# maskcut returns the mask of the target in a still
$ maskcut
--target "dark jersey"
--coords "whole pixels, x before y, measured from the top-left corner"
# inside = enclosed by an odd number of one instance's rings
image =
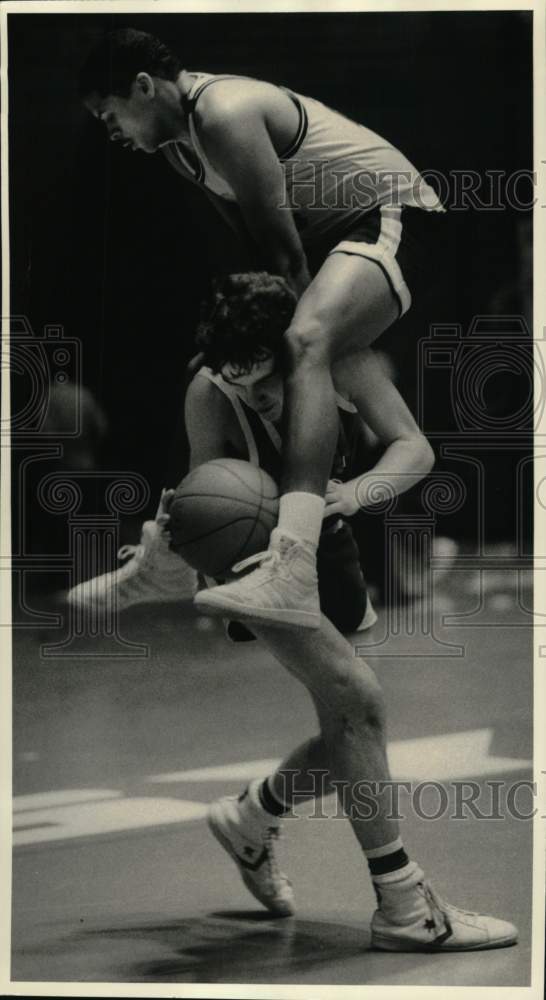
[[[245,402],[242,394],[237,391],[237,387],[224,381],[220,375],[215,375],[207,368],[203,368],[196,374],[212,382],[230,400],[245,440],[247,454],[236,454],[234,449],[231,457],[244,459],[264,469],[275,481],[279,482],[282,464],[282,443],[279,433],[274,424],[264,418]],[[362,450],[363,434],[361,419],[353,405],[338,394],[337,398],[339,419],[339,435],[330,478],[343,482],[355,477],[362,468],[358,468],[357,454]]]

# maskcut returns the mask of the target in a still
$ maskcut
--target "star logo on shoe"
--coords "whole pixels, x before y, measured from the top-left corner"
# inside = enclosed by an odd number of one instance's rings
[[[260,868],[268,858],[268,850],[264,847],[258,854],[259,848],[253,848],[249,846],[245,846],[240,853],[233,851],[232,855],[235,860],[247,870],[255,872]]]
[[[424,923],[424,927],[428,930],[433,931],[437,928],[433,919],[427,918]]]

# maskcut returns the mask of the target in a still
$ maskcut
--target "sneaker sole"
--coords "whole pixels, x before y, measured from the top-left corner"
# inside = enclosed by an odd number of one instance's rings
[[[278,906],[266,898],[262,898],[257,892],[253,883],[251,883],[247,874],[244,869],[240,866],[238,857],[234,851],[229,840],[223,832],[219,823],[210,811],[207,817],[208,827],[215,838],[225,850],[236,864],[246,887],[256,900],[268,909],[271,913],[277,917],[288,917],[294,915],[296,909],[287,904],[283,907]]]
[[[376,624],[378,620],[378,616],[370,602],[365,615],[357,629],[356,632],[366,631],[372,628]]]
[[[211,595],[207,595],[200,592],[194,600],[195,607],[204,614],[223,617],[230,616],[244,621],[249,620],[266,625],[297,629],[303,628],[316,630],[320,628],[320,614],[310,612],[286,609],[282,610],[263,609],[243,606],[235,602],[231,603],[223,599],[214,599]]]
[[[128,608],[145,603],[158,603],[157,599],[148,599],[141,601],[132,601],[128,603],[119,602],[99,603],[92,600],[67,598],[66,603],[72,610],[96,615],[101,617],[117,615]]]
[[[180,604],[182,600],[189,599],[191,595],[185,598],[164,597],[156,594],[125,600],[117,598],[109,602],[100,603],[96,600],[84,598],[81,599],[68,593],[66,596],[66,603],[72,610],[83,611],[97,615],[116,614],[133,607],[145,605],[173,603]]]
[[[103,604],[96,601],[85,598],[80,599],[67,594],[66,599],[66,605],[72,610],[97,614],[114,613],[114,606],[112,601],[109,605],[105,603]],[[116,605],[116,611],[118,610]]]
[[[488,941],[472,945],[457,945],[446,943],[438,945],[413,943],[405,941],[398,941],[394,939],[385,938],[372,933],[371,942],[371,949],[399,952],[426,952],[430,953],[447,952],[457,952],[483,950],[488,950],[515,945],[518,940],[517,936],[511,935],[496,941]]]

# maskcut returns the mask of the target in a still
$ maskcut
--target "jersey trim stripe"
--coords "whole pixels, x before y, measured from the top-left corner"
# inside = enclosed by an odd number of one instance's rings
[[[298,125],[295,136],[283,152],[278,155],[279,161],[283,161],[295,155],[304,141],[308,131],[308,116],[306,110],[298,96],[287,88],[281,87],[279,88],[291,99],[298,112]],[[236,79],[252,79],[232,74],[225,74],[215,76],[197,84],[194,93],[190,95],[183,95],[181,101],[184,112],[188,118],[192,116],[195,110],[198,99],[207,88],[218,81]],[[190,159],[187,150],[180,148],[180,143],[173,143],[177,155],[184,167],[192,172],[197,183],[204,184],[206,173],[204,165],[195,152],[191,151],[196,161],[195,165]]]
[[[172,144],[173,151],[185,170],[191,174],[194,181],[200,185],[204,184],[205,174],[205,170],[201,161],[195,153],[186,148],[181,143],[177,142]]]
[[[242,430],[248,450],[249,458],[249,462],[256,467],[260,466],[258,451],[255,439],[237,393],[229,384],[223,381],[220,375],[216,376],[209,370],[203,366],[196,374],[206,379],[216,385],[219,390],[229,399],[234,409]]]
[[[295,155],[304,141],[308,130],[308,118],[307,111],[298,97],[294,94],[285,88],[280,88],[289,96],[298,110],[299,116],[298,128],[295,136],[291,144],[279,156],[280,161],[286,160]]]
[[[194,94],[184,94],[181,99],[183,110],[188,117],[194,112],[197,101],[199,97],[208,86],[220,80],[239,79],[249,79],[235,74],[221,74],[205,80],[200,84],[196,81]]]

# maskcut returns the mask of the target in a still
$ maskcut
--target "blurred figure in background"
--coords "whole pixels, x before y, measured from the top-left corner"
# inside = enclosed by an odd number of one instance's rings
[[[54,466],[62,469],[88,471],[99,468],[100,448],[109,427],[104,411],[89,389],[68,381],[63,383],[52,383],[49,390],[49,401],[41,431],[54,440],[57,436],[62,443],[62,455]],[[72,425],[75,411],[79,411],[81,431],[77,437],[68,437]]]

